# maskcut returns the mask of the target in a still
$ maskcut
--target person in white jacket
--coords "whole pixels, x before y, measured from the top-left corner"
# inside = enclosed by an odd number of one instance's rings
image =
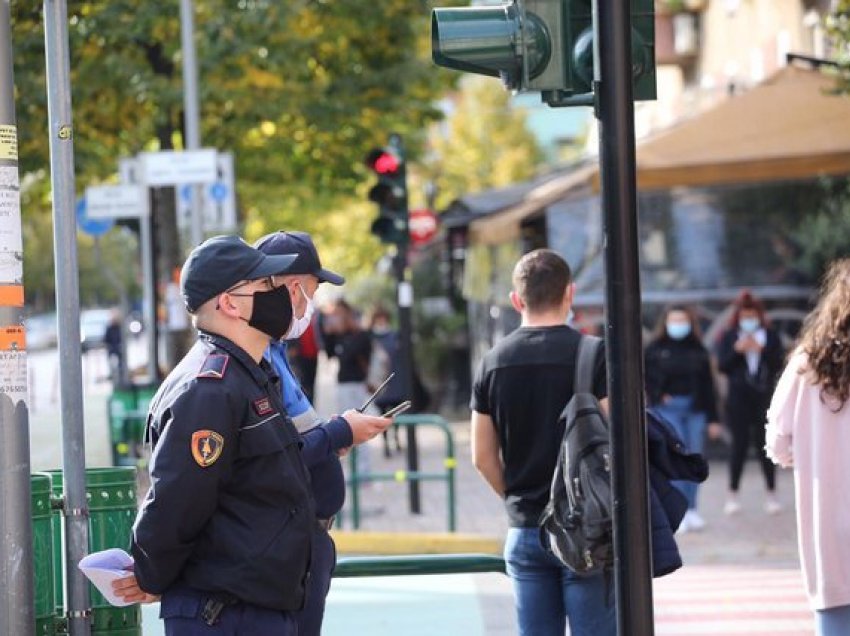
[[[799,551],[809,598],[816,617],[817,633],[821,636],[850,635],[850,467],[850,301],[850,259],[841,259],[831,264],[826,274],[819,303],[805,321],[799,340],[779,381],[767,413],[766,450],[775,463],[794,469]]]

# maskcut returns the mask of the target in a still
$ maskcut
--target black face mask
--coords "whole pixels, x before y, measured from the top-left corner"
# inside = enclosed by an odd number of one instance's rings
[[[285,285],[272,290],[261,292],[254,292],[253,297],[253,307],[251,317],[247,322],[252,327],[268,335],[275,341],[279,340],[289,329],[293,315],[293,311],[289,292]]]

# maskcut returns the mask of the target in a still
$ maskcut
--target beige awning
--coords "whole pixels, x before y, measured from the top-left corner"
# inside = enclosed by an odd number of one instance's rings
[[[637,144],[637,181],[640,190],[813,178],[822,175],[850,175],[850,97],[829,94],[835,80],[818,71],[788,66],[747,92],[733,96],[704,112],[656,134]],[[531,190],[522,202],[501,212],[470,223],[472,240],[492,244],[518,237],[521,222],[583,187],[599,188],[598,165],[585,166]]]

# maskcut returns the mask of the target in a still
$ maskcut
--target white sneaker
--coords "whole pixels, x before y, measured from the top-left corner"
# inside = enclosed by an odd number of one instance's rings
[[[736,498],[731,498],[726,501],[723,511],[725,515],[735,515],[741,511],[741,505]]]
[[[688,519],[688,526],[689,530],[696,531],[700,531],[704,529],[706,525],[706,523],[702,517],[698,514],[696,510],[691,509],[685,514]]]
[[[765,512],[769,515],[774,515],[778,514],[783,511],[783,507],[775,498],[770,498],[765,501],[764,508]]]
[[[681,521],[675,533],[677,535],[687,534],[690,529],[689,520],[690,522],[689,513],[691,511],[687,511]]]

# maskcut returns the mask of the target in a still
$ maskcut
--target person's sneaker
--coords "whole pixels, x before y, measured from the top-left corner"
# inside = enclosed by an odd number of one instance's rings
[[[783,511],[783,507],[775,498],[770,498],[765,501],[764,508],[765,512],[770,515],[774,515],[778,514]]]
[[[689,530],[696,531],[700,531],[704,529],[706,525],[706,523],[702,517],[698,514],[696,510],[690,509],[686,514],[686,518],[688,518],[688,526]]]
[[[689,524],[689,511],[687,511],[681,521],[675,533],[676,535],[680,535],[688,533],[690,529]]]
[[[723,511],[727,515],[735,515],[741,511],[741,505],[737,499],[731,498],[726,501]]]

